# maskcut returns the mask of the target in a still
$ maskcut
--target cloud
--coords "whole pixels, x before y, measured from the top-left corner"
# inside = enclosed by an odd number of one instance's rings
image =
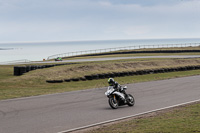
[[[196,0],[165,0],[167,1],[155,0],[150,1],[142,0],[89,0],[58,0],[60,1],[51,0],[0,0],[0,41],[17,41],[62,40],[93,40],[116,39],[158,38],[163,37],[172,38],[177,37],[177,38],[190,36],[196,37],[200,36],[200,28],[199,24],[200,20],[200,1]]]
[[[99,5],[104,6],[112,6],[112,3],[111,3],[107,1],[99,1],[99,3],[98,1]]]
[[[142,35],[147,34],[150,30],[151,29],[146,26],[130,26],[132,27],[128,27],[121,32],[123,32],[127,35],[129,36],[133,36],[134,37],[136,35]]]

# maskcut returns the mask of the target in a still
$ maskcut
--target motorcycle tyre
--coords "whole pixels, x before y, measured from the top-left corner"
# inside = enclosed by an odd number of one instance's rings
[[[118,108],[118,101],[114,106],[114,97],[110,97],[108,100],[108,102],[111,108],[116,109]]]
[[[132,97],[133,101],[131,103],[128,99],[127,101],[127,105],[130,106],[134,106],[135,102],[135,101],[134,97],[130,94],[128,94],[128,97]]]

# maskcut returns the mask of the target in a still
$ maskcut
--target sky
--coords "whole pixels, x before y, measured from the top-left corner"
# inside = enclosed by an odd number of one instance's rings
[[[112,40],[135,39],[150,39],[173,38],[200,38],[200,0],[0,0],[0,42],[27,42],[60,41],[74,41],[97,40]]]

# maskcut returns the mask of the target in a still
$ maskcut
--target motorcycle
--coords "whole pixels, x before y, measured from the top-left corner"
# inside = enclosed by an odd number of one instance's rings
[[[109,86],[106,92],[105,93],[105,94],[108,98],[108,102],[111,108],[116,109],[118,108],[118,106],[128,105],[129,106],[134,106],[135,102],[135,100],[133,96],[130,94],[128,94],[124,91],[127,90],[127,86],[126,86],[122,88],[123,87],[119,86],[121,87],[118,89],[114,89],[113,86]],[[122,89],[121,90],[121,92],[119,92],[119,89]]]

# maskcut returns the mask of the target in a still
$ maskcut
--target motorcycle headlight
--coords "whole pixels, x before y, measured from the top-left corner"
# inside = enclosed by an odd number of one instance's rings
[[[106,97],[108,94],[106,91],[105,93]]]

